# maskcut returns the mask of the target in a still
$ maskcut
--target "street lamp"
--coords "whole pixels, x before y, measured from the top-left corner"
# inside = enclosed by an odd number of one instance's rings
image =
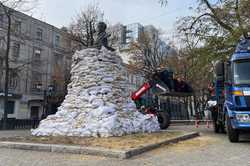
[[[52,96],[53,90],[54,92],[54,87],[53,85],[49,85],[48,87],[43,90],[43,108],[42,119],[43,119],[47,117],[49,112],[50,112],[50,109],[48,109],[49,105],[48,107],[49,103],[49,97]],[[38,88],[41,92],[42,90],[42,84],[37,84],[37,90]]]

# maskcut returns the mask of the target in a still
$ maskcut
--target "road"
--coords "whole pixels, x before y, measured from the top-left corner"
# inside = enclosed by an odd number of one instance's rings
[[[0,149],[0,166],[71,166],[119,166],[168,166],[239,166],[250,166],[250,140],[249,136],[244,137],[242,142],[235,144],[230,143],[227,138],[226,135],[214,134],[211,129],[207,129],[204,127],[196,129],[193,126],[187,127],[171,127],[173,129],[197,130],[202,133],[201,137],[173,145],[164,146],[158,149],[143,154],[127,160],[115,159],[100,157],[81,155],[57,154],[53,153],[37,152],[17,150]],[[0,135],[2,135],[1,131]]]
[[[0,129],[0,138],[5,137],[5,138],[8,137],[6,138],[11,137],[22,136],[26,136],[30,135],[31,131],[30,133],[30,130],[13,130],[1,131]]]

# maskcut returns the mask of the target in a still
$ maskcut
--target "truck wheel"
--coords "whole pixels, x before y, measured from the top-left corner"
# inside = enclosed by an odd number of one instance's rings
[[[232,128],[232,125],[229,117],[227,116],[226,120],[226,124],[228,137],[230,141],[230,142],[235,143],[235,142],[239,142],[239,132],[236,130]]]
[[[163,129],[167,129],[169,127],[170,123],[170,117],[168,113],[166,112],[158,112],[157,116],[159,124],[160,124],[160,128]]]

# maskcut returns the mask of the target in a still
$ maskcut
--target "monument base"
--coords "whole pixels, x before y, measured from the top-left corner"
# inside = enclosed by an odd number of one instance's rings
[[[74,53],[71,74],[71,82],[68,86],[68,93],[58,111],[55,115],[51,115],[41,122],[38,128],[32,131],[32,135],[39,136],[69,136],[92,137],[101,137],[120,136],[128,134],[144,132],[154,132],[160,130],[157,117],[149,115],[144,115],[137,111],[134,103],[130,98],[130,94],[128,91],[130,85],[126,76],[127,71],[122,62],[121,58],[114,53],[103,48],[102,50],[94,49],[87,49]]]

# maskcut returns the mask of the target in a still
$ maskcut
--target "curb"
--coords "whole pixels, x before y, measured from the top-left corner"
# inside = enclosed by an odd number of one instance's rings
[[[127,159],[132,157],[157,148],[163,145],[167,145],[172,143],[176,143],[180,141],[184,141],[193,138],[198,137],[200,134],[197,132],[193,132],[171,139],[165,140],[161,142],[153,144],[149,144],[142,147],[132,149],[132,150],[125,151],[127,150],[117,150],[104,148],[94,147],[74,146],[65,145],[47,144],[30,143],[10,142],[0,142],[0,148],[14,149],[27,150],[38,151],[43,152],[64,153],[77,154],[92,155],[108,157],[114,158]]]
[[[199,136],[201,135],[197,132],[194,132],[187,134],[171,139],[160,142],[159,143],[151,144],[145,146],[140,148],[136,148],[132,150],[130,150],[125,153],[126,157],[126,159],[129,158],[134,157],[132,156],[138,155],[143,153],[160,147],[160,146],[167,145],[174,143],[179,143],[177,142],[183,141],[194,138]]]

